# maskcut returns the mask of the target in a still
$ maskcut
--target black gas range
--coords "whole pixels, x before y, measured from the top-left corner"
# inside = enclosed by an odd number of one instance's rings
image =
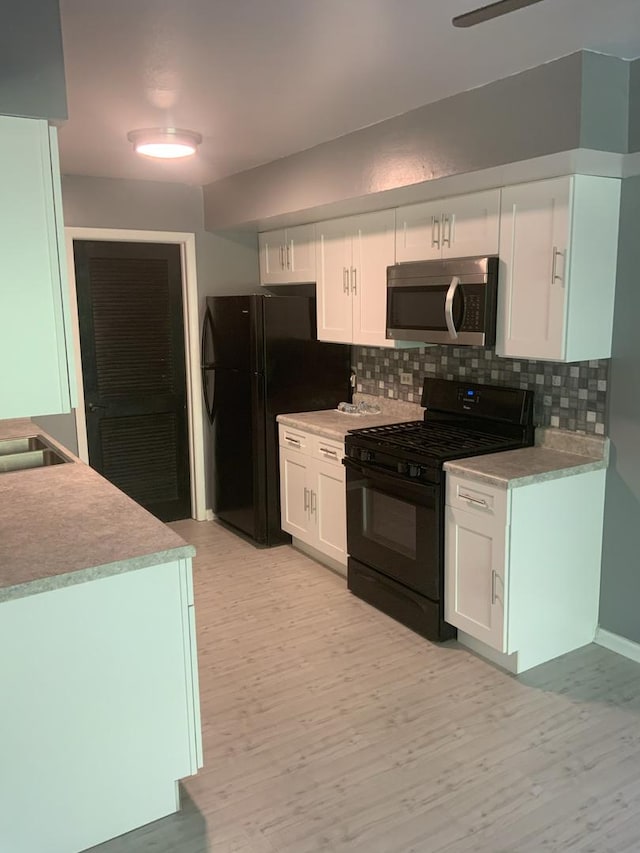
[[[455,629],[444,621],[444,461],[529,446],[534,440],[532,391],[429,378],[424,380],[421,404],[425,409],[424,420],[353,430],[346,437],[344,462],[347,472],[347,514],[348,584],[352,592],[430,639],[441,641],[455,636]]]

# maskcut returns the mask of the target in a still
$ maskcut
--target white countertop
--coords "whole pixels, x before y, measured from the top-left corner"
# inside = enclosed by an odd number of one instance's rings
[[[336,410],[324,410],[312,412],[294,413],[277,416],[277,421],[286,426],[326,438],[343,441],[348,431],[361,428],[391,424],[400,422],[404,419],[396,415],[382,414],[349,414]]]
[[[503,488],[515,488],[531,484],[606,468],[608,463],[609,441],[603,437],[591,436],[548,428],[536,431],[536,446],[456,460],[444,463],[444,468],[446,472]]]
[[[28,419],[0,421],[0,440],[41,434],[73,462],[22,471],[0,473],[0,602],[193,555],[195,550],[170,529],[110,483],[59,445],[38,426]]]
[[[327,438],[343,442],[348,431],[362,428],[385,425],[407,421],[423,420],[424,409],[420,405],[390,398],[376,397],[357,393],[354,397],[354,403],[363,402],[378,405],[381,409],[381,414],[348,414],[336,409],[285,414],[277,415],[277,421],[281,424]]]

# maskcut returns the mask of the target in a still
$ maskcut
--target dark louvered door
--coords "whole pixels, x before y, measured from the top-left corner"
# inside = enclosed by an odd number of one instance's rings
[[[191,516],[180,248],[178,246],[141,243],[74,241],[74,252],[89,455],[90,465],[136,501],[165,522]]]

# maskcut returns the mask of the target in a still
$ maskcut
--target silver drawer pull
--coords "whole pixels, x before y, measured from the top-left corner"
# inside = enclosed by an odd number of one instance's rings
[[[484,507],[488,509],[488,503],[483,499],[478,499],[464,493],[459,492],[459,498]]]
[[[337,451],[323,446],[320,446],[320,451],[325,454],[331,456],[335,458],[337,458]]]
[[[296,438],[291,437],[287,435],[286,434],[285,439],[286,441],[297,446],[300,446],[300,440]]]
[[[496,583],[497,579],[497,572],[494,570],[492,570],[491,575],[491,604],[495,605],[497,601]]]

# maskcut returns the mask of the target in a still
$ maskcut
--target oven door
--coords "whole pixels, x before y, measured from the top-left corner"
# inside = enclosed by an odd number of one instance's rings
[[[346,470],[347,508],[347,549],[350,556],[434,601],[440,600],[441,550],[441,486],[411,482],[402,477],[380,472],[347,458],[344,462]]]

